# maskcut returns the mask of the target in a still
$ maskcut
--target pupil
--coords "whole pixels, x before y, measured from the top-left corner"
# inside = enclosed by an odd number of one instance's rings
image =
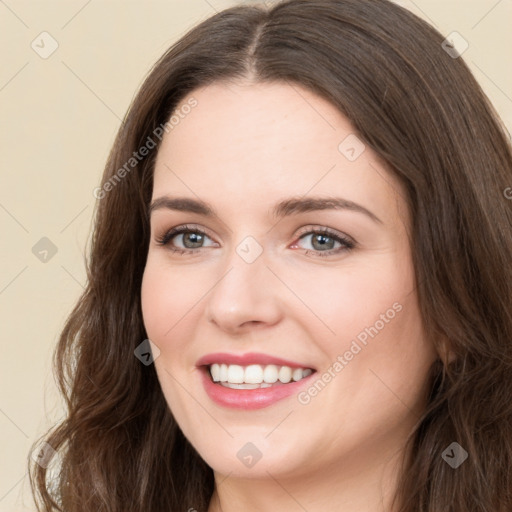
[[[189,241],[193,244],[197,244],[192,246],[195,248],[196,247],[200,247],[202,240],[202,235],[197,233],[187,233],[185,234],[184,235],[184,245],[188,247],[189,247],[186,242]]]
[[[320,234],[318,234],[314,236],[313,241],[312,243],[315,248],[319,248],[315,247],[315,243],[319,242],[320,243],[319,247],[322,248],[326,248],[331,249],[333,245],[334,241],[331,237]],[[331,244],[326,243],[326,239],[331,240]]]

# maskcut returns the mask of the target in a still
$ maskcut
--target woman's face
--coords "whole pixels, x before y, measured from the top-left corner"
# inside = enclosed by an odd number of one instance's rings
[[[388,460],[400,447],[423,407],[427,372],[437,354],[423,336],[408,234],[409,218],[402,188],[368,146],[364,147],[348,121],[333,105],[300,86],[280,83],[224,85],[217,83],[193,92],[181,105],[198,103],[194,108],[184,108],[162,140],[155,165],[149,252],[142,285],[142,308],[147,335],[160,351],[154,363],[165,399],[183,432],[201,456],[218,474],[267,478],[268,474],[293,477],[328,467],[330,471],[353,471]],[[186,233],[168,234],[171,229],[186,226]],[[210,364],[216,381],[210,378]]]

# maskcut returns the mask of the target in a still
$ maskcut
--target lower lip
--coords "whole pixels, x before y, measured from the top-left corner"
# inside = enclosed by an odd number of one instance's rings
[[[264,388],[248,389],[232,389],[213,382],[208,368],[200,368],[204,387],[206,392],[212,401],[224,407],[247,410],[253,410],[267,407],[298,392],[301,387],[315,374],[315,372],[299,381]]]

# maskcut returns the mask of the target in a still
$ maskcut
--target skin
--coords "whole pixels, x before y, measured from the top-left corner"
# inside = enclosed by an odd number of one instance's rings
[[[152,201],[165,195],[205,200],[215,209],[215,217],[161,208],[151,214],[151,239],[141,292],[144,321],[148,336],[160,349],[155,366],[165,399],[186,437],[214,471],[217,484],[209,511],[389,511],[404,443],[425,404],[425,385],[428,369],[438,354],[424,336],[417,298],[408,232],[410,220],[401,185],[368,146],[355,161],[349,161],[337,146],[355,131],[350,122],[331,104],[303,87],[283,83],[259,84],[250,82],[218,83],[194,91],[182,104],[194,97],[198,105],[164,137],[156,159]],[[211,401],[203,389],[196,361],[211,352],[260,352],[308,364],[323,376],[365,328],[372,326],[395,304],[402,308],[346,365],[305,405],[294,395],[263,409],[248,411],[224,408]],[[342,197],[371,210],[381,223],[358,211],[334,209],[297,213],[277,220],[269,213],[276,202],[291,197]],[[327,249],[315,243],[311,228],[327,228],[356,241],[356,246],[324,257],[319,253],[344,247],[329,238]],[[186,224],[206,230],[203,245],[178,234],[164,247],[155,240],[171,228]],[[252,236],[264,251],[253,263],[247,263],[235,250],[246,236]],[[263,454],[251,469],[240,462],[236,453],[249,441]],[[191,248],[194,254],[174,254],[169,248]]]

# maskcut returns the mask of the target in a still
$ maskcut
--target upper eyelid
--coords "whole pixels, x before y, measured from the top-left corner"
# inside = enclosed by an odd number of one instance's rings
[[[198,226],[195,226],[188,224],[184,225],[179,225],[168,229],[164,229],[159,236],[156,232],[154,236],[157,241],[162,240],[166,238],[170,235],[169,239],[167,240],[166,244],[176,237],[185,233],[190,232],[198,232],[205,235],[216,243],[215,238],[210,235],[206,229]]]
[[[172,231],[176,232],[172,236],[177,236],[186,232],[198,232],[207,236],[213,240],[215,240],[215,236],[214,238],[207,229],[202,227],[187,224],[185,225],[179,225],[164,231],[164,234],[169,233]]]
[[[339,236],[348,238],[353,239],[350,235],[329,227],[315,224],[300,228],[299,232],[295,236],[301,236],[305,234],[309,234],[315,231],[321,232],[325,232],[334,236]],[[183,224],[167,229],[163,229],[163,234],[168,233],[172,231],[197,231],[205,234],[214,239],[214,237],[210,235],[210,231],[208,229],[198,225],[188,224]]]

